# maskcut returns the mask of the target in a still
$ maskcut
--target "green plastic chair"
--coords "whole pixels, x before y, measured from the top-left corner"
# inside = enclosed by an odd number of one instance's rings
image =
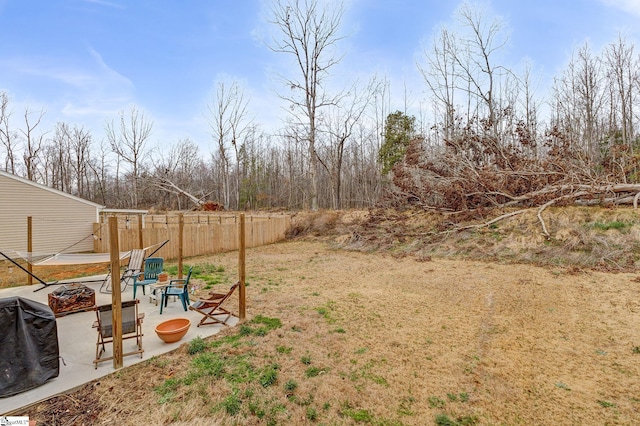
[[[191,267],[188,272],[186,278],[182,279],[176,279],[170,280],[169,285],[166,286],[162,291],[160,310],[160,314],[162,314],[163,308],[167,306],[168,298],[171,296],[179,297],[182,303],[184,310],[187,311],[187,306],[190,304],[188,287],[189,281],[192,273],[193,267]]]
[[[133,276],[133,298],[136,299],[136,292],[138,287],[142,287],[143,295],[145,294],[145,287],[148,285],[154,284],[158,282],[158,275],[162,272],[163,266],[163,258],[150,257],[150,258],[145,259],[143,277],[142,281],[139,279],[140,275]]]

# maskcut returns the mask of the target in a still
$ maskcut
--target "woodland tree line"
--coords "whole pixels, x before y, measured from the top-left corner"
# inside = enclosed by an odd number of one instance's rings
[[[563,71],[554,78],[550,91],[541,96],[530,64],[520,71],[503,60],[507,38],[501,21],[466,3],[457,10],[454,23],[440,27],[417,64],[430,99],[417,113],[390,104],[390,84],[385,77],[343,83],[343,90],[333,91],[332,71],[340,64],[344,8],[316,0],[280,0],[273,3],[271,14],[274,37],[266,44],[274,53],[291,58],[293,66],[282,76],[279,95],[289,106],[289,115],[278,130],[267,133],[251,115],[251,103],[237,82],[220,82],[206,112],[211,132],[211,153],[204,153],[189,139],[164,144],[161,150],[149,146],[154,124],[134,105],[105,122],[104,138],[95,141],[91,129],[60,121],[52,130],[40,126],[45,112],[27,109],[18,118],[7,93],[0,91],[0,139],[3,158],[1,169],[113,208],[190,209],[210,199],[228,209],[303,208],[364,208],[384,201],[399,204],[413,203],[429,209],[458,212],[500,206],[544,207],[556,203],[637,203],[640,190],[639,148],[640,56],[622,34],[597,53],[586,43],[575,49]]]

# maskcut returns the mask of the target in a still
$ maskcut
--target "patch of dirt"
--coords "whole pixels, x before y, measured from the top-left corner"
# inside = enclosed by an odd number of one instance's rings
[[[94,409],[98,403],[97,397],[93,389],[96,385],[95,382],[85,386],[79,390],[70,394],[64,394],[50,398],[46,403],[41,403],[34,407],[30,415],[30,420],[36,420],[38,425],[86,425],[88,426],[98,424],[100,420],[98,411]]]
[[[277,382],[270,386],[210,377],[190,380],[187,374],[195,359],[187,353],[187,343],[176,351],[117,372],[72,393],[32,406],[22,413],[43,424],[233,424],[353,424],[357,423],[419,425],[457,421],[461,424],[640,424],[640,298],[636,274],[626,272],[614,274],[584,269],[430,257],[428,252],[415,250],[423,256],[335,249],[358,244],[353,238],[348,244],[335,242],[348,233],[337,232],[321,241],[292,241],[247,250],[247,311],[250,319],[260,315],[281,320],[283,326],[266,334],[247,336],[236,345],[211,346],[206,350],[229,361],[240,356],[259,367],[278,365]],[[189,260],[187,264],[207,262],[222,266],[231,277],[237,272],[237,252]],[[239,326],[206,340],[210,345],[242,332]],[[240,402],[233,416],[225,408],[234,395]],[[157,390],[169,383],[178,383],[171,393],[162,394]],[[312,377],[308,371],[312,367],[322,373]],[[363,229],[360,223],[343,228]]]

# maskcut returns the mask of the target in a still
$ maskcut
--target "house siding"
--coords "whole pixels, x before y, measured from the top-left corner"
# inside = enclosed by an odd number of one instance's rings
[[[93,229],[93,223],[97,221],[98,211],[102,206],[69,195],[59,191],[12,176],[2,172],[0,176],[0,250],[7,249],[27,251],[27,217],[32,216],[33,251],[46,253],[57,252],[72,246],[67,252],[93,251],[93,240],[91,236]]]

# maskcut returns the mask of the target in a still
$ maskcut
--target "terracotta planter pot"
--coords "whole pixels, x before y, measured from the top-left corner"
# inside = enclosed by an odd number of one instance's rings
[[[159,338],[166,343],[173,343],[181,340],[188,331],[190,327],[190,320],[185,318],[176,318],[161,323],[156,326],[155,331]]]
[[[164,282],[168,281],[168,274],[166,273],[160,273],[158,276],[158,281],[160,282]]]

